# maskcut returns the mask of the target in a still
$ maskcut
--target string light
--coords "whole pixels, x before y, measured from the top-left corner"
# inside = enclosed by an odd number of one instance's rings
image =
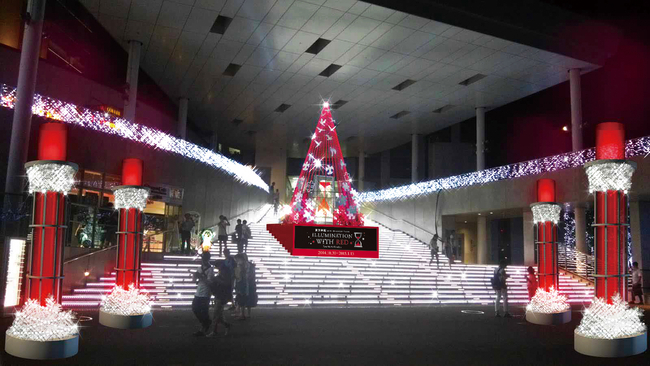
[[[612,339],[623,338],[637,335],[646,331],[646,325],[640,320],[644,312],[639,308],[630,308],[628,304],[622,299],[618,293],[611,297],[612,304],[608,304],[603,298],[595,298],[589,307],[583,311],[583,318],[575,332],[584,337],[602,339]]]
[[[566,296],[562,295],[551,285],[548,292],[541,288],[538,288],[534,296],[526,307],[526,310],[531,312],[548,314],[559,313],[567,311],[571,308],[566,301]]]
[[[143,211],[147,204],[147,199],[149,195],[149,189],[145,188],[131,187],[114,187],[115,209],[127,209],[134,208]]]
[[[147,292],[142,291],[131,284],[127,290],[117,284],[112,290],[102,301],[100,308],[101,311],[106,313],[125,316],[140,315],[151,313],[151,300]]]
[[[53,297],[49,297],[46,301],[46,306],[41,306],[36,299],[28,299],[21,310],[16,312],[14,321],[12,325],[6,332],[9,336],[25,340],[38,341],[43,342],[67,339],[78,335],[78,326],[75,320],[74,314],[70,311],[63,311],[61,305],[56,302]]]
[[[553,222],[554,224],[558,223],[560,216],[561,206],[557,204],[549,203],[539,203],[531,205],[531,209],[533,214],[533,219],[535,223]]]
[[[177,138],[166,133],[146,126],[136,124],[124,119],[108,116],[103,113],[91,110],[58,100],[36,94],[33,101],[32,114],[71,124],[138,142],[155,149],[161,150],[198,161],[220,170],[232,176],[238,181],[255,186],[268,192],[268,186],[254,170],[222,155],[184,140]],[[16,89],[0,83],[0,107],[14,108],[16,99]]]
[[[448,190],[490,183],[498,181],[551,172],[565,169],[581,167],[595,159],[595,148],[567,153],[519,163],[493,168],[471,173],[412,184],[376,191],[364,192],[359,194],[359,200],[363,202],[388,201],[398,200],[431,194],[441,190]],[[626,158],[650,155],[650,136],[626,141]]]
[[[59,192],[65,194],[71,191],[74,184],[74,177],[77,170],[75,165],[62,162],[60,163],[56,162],[37,161],[28,163],[26,171],[29,183],[29,193],[40,192],[44,193],[48,191],[53,192]]]
[[[629,163],[624,161],[617,162],[617,161],[600,160],[588,164],[585,168],[589,183],[589,192],[592,193],[597,191],[601,192],[605,192],[610,190],[615,191],[622,191],[627,192],[631,187],[631,177],[635,170],[635,165]]]
[[[564,242],[567,247],[574,248],[576,247],[575,236],[575,232],[576,228],[574,215],[569,210],[569,204],[565,204],[563,216],[564,226]]]

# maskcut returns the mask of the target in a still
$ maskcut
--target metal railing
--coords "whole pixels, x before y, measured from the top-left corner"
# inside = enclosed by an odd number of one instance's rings
[[[560,243],[558,246],[558,266],[562,269],[592,283],[594,282],[594,276],[595,260],[593,255],[589,255],[578,251],[571,247]]]
[[[399,231],[420,241],[426,245],[434,234],[430,231],[419,226],[407,220],[401,219],[397,219],[389,215],[377,210],[373,208],[365,208],[371,211],[370,215],[374,214],[378,214],[384,217],[389,219],[392,223],[392,225],[382,224],[385,226],[394,231]],[[428,237],[423,239],[420,234],[419,236],[417,231],[425,232]],[[382,223],[378,220],[373,220],[379,223]]]

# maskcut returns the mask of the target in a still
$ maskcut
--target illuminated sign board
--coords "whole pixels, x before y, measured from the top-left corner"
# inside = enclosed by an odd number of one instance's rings
[[[5,292],[4,307],[18,306],[20,304],[22,283],[26,246],[26,240],[24,239],[12,238],[8,240],[9,244],[9,252],[7,262],[7,267],[5,286]]]

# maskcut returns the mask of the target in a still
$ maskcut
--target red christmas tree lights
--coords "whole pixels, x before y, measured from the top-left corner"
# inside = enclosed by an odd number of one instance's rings
[[[313,134],[309,150],[305,160],[291,200],[291,212],[285,216],[282,223],[295,224],[330,224],[346,226],[363,226],[363,217],[354,198],[351,178],[346,168],[331,112],[329,103],[324,101],[319,121]]]

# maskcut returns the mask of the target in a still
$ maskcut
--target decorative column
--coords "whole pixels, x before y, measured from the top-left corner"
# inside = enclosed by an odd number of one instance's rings
[[[180,139],[186,139],[186,128],[187,124],[188,106],[189,98],[180,98],[179,101],[178,125],[178,134]]]
[[[485,107],[476,107],[476,147],[477,167],[477,171],[485,170]]]
[[[115,207],[118,211],[118,231],[116,232],[118,240],[116,259],[116,284],[111,293],[106,296],[101,305],[99,320],[100,324],[110,327],[122,329],[132,329],[148,327],[152,323],[151,306],[148,294],[140,290],[141,255],[143,243],[143,211],[146,206],[150,188],[142,187],[143,163],[141,159],[124,159],[122,167],[122,185],[113,188],[115,200]]]
[[[64,125],[56,123],[46,123],[41,126],[38,147],[38,160],[25,164],[29,183],[29,191],[33,196],[32,224],[30,225],[32,238],[27,261],[25,303],[23,307],[16,315],[13,325],[7,330],[5,349],[8,353],[17,357],[32,359],[46,359],[65,358],[75,355],[78,350],[78,329],[72,313],[62,311],[60,304],[62,293],[64,246],[66,235],[66,206],[67,195],[73,187],[75,175],[78,169],[77,165],[66,161],[67,131]]]
[[[142,43],[138,41],[132,40],[129,43],[129,51],[126,82],[128,87],[128,99],[125,103],[124,110],[124,118],[132,122],[135,122],[137,95],[139,70],[140,56]]]
[[[537,247],[538,261],[538,289],[527,306],[526,318],[529,322],[541,325],[565,324],[571,320],[571,310],[564,296],[559,294],[558,289],[559,281],[558,258],[557,225],[560,219],[561,205],[555,203],[556,197],[556,185],[553,179],[539,179],[537,183],[537,202],[531,205],[535,230],[535,243]]]
[[[583,149],[582,126],[582,115],[581,92],[581,88],[580,69],[575,68],[569,70],[570,92],[571,114],[572,151],[579,151]]]
[[[589,183],[589,192],[594,195],[594,253],[596,262],[594,275],[596,296],[590,306],[585,310],[583,318],[575,333],[574,349],[583,354],[601,357],[624,357],[644,352],[647,348],[647,330],[640,318],[643,312],[637,308],[630,309],[627,303],[627,227],[628,193],[631,188],[631,178],[636,168],[636,163],[624,160],[625,152],[624,128],[621,123],[609,122],[596,125],[596,160],[585,164],[585,169]]]

